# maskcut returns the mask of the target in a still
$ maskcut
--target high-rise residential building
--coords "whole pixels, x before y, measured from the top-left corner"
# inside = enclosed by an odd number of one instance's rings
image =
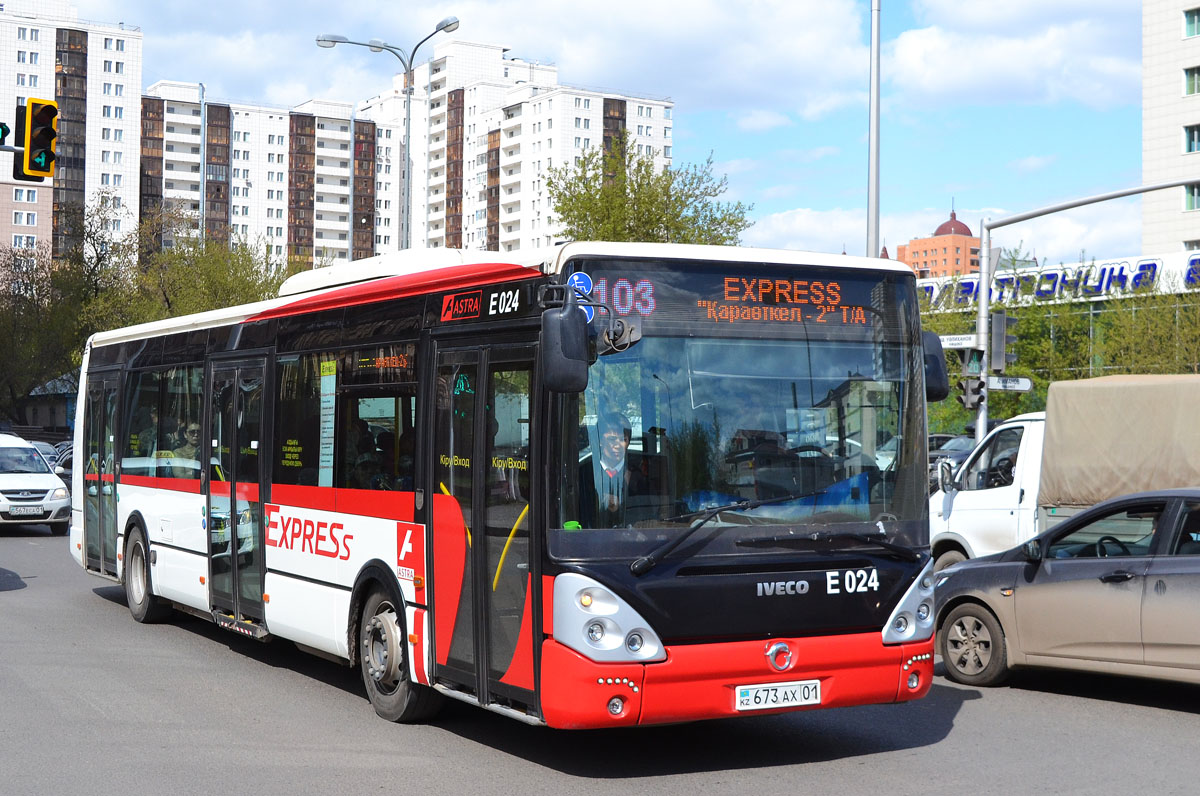
[[[920,277],[937,277],[962,275],[977,272],[979,267],[980,238],[972,234],[968,226],[958,219],[955,212],[951,211],[949,219],[937,227],[932,236],[912,240],[897,247],[896,259],[908,265]]]
[[[0,159],[0,244],[29,248],[50,241],[57,252],[67,246],[61,226],[67,206],[89,204],[102,189],[111,194],[111,200],[120,210],[110,221],[115,232],[127,231],[132,218],[123,211],[138,206],[139,101],[142,73],[142,31],[133,26],[82,21],[67,0],[8,0],[0,6],[0,108],[13,109],[31,97],[58,101],[59,117],[55,176],[40,183],[13,180],[9,156]]]
[[[1142,0],[1142,177],[1144,185],[1194,177],[1195,183],[1182,187],[1151,192],[1142,195],[1142,250],[1148,253],[1163,254],[1175,251],[1200,249],[1200,0]]]
[[[160,204],[194,213],[203,223],[206,237],[263,246],[272,257],[294,255],[319,263],[361,259],[394,245],[392,232],[398,210],[378,199],[376,151],[386,141],[399,140],[398,130],[367,120],[348,103],[312,100],[291,108],[225,101],[206,95],[204,84],[158,81],[143,95],[142,214],[152,213]]]
[[[653,155],[657,168],[669,166],[672,159],[673,103],[666,99],[616,93],[559,84],[557,66],[507,56],[505,46],[452,40],[437,43],[431,60],[413,69],[412,137],[414,142],[412,214],[413,228],[412,245],[509,251],[552,245],[559,231],[549,205],[545,179],[550,168],[568,163],[588,149],[604,146],[622,131],[636,151]],[[391,91],[364,102],[362,114],[403,128],[403,75],[398,75]],[[398,197],[404,154],[399,148],[392,164]]]
[[[207,97],[203,84],[158,81],[142,97],[143,138],[141,207],[147,213],[163,202],[198,214],[207,236],[258,243],[263,241],[273,256],[297,255],[316,264],[356,259],[404,247],[404,181],[406,174],[404,73],[395,76],[392,89],[358,104],[313,100],[291,108],[246,104]],[[638,153],[652,153],[659,168],[671,164],[672,102],[559,85],[555,66],[505,57],[505,47],[452,40],[437,46],[432,60],[415,68],[410,125],[414,143],[411,246],[513,251],[551,245],[557,233],[545,186],[546,172],[592,148],[604,146],[623,130]]]

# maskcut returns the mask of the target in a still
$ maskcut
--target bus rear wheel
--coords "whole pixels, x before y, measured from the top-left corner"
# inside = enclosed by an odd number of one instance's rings
[[[359,663],[364,686],[369,699],[377,714],[386,720],[405,723],[422,721],[434,715],[441,706],[442,698],[433,688],[412,682],[408,674],[407,647],[402,606],[398,606],[380,590],[376,589],[370,593],[363,606],[359,626]]]
[[[172,612],[171,606],[153,595],[151,575],[145,535],[141,528],[135,527],[130,529],[125,558],[124,583],[128,606],[135,620],[141,623],[155,623],[166,619]]]

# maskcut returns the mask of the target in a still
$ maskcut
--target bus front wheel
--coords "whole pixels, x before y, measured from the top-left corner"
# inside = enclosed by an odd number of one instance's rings
[[[384,719],[397,722],[416,722],[432,717],[441,706],[442,696],[430,687],[415,683],[409,679],[403,607],[397,605],[381,591],[377,589],[370,593],[364,604],[359,625],[359,659],[361,674],[368,697],[377,714]]]

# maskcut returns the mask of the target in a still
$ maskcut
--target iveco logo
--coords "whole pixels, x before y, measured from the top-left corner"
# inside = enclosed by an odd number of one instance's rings
[[[757,582],[757,597],[804,594],[809,591],[809,583],[804,580],[790,581]]]
[[[792,665],[792,651],[788,644],[784,642],[777,642],[767,645],[765,655],[770,665],[777,671],[782,672],[787,670]]]

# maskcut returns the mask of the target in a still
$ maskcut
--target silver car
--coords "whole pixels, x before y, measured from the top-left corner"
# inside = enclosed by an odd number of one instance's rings
[[[984,686],[1000,683],[1014,667],[1052,667],[1200,683],[1200,496],[1200,487],[1132,494],[1100,503],[1007,552],[959,563],[938,573],[936,584],[937,646],[949,678],[967,685]]]

